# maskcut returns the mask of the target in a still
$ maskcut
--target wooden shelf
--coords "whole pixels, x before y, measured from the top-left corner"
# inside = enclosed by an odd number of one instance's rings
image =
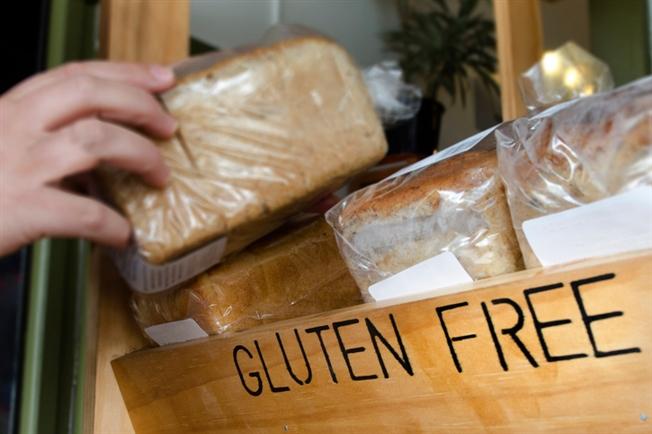
[[[175,346],[137,351],[146,344],[129,313],[127,289],[104,258],[95,251],[89,320],[96,321],[96,333],[90,333],[89,354],[97,363],[89,363],[85,432],[128,434],[136,427],[138,434],[170,433],[309,432],[377,433],[394,432],[520,433],[527,432],[650,432],[652,408],[652,251],[543,270],[531,270],[486,281],[455,294],[381,304],[372,304],[279,323],[228,337],[215,337]],[[189,11],[188,0],[102,0],[102,50],[108,59],[168,63],[187,56]],[[536,0],[494,0],[504,119],[510,119],[524,111],[518,93],[517,76],[537,59],[541,51],[540,19]]]
[[[609,260],[597,260],[549,269],[530,270],[485,281],[454,294],[382,304],[371,304],[280,323],[226,337],[213,337],[183,344],[134,352],[112,362],[131,419],[138,434],[170,433],[311,432],[499,432],[503,433],[544,432],[649,432],[652,407],[652,251]]]

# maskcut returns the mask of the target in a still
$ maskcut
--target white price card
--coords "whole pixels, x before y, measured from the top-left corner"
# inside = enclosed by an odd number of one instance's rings
[[[556,265],[593,257],[608,256],[626,252],[652,248],[652,186],[637,187],[627,192],[572,209],[526,221],[523,224],[523,231],[533,251],[543,266]]]
[[[145,333],[155,342],[160,346],[192,340],[209,336],[193,319],[186,319],[164,323],[148,327],[145,329]]]
[[[377,301],[381,301],[401,297],[428,293],[434,295],[442,295],[450,292],[443,289],[456,285],[473,282],[473,281],[452,252],[445,252],[421,262],[398,273],[386,279],[371,285],[368,290],[371,296]]]

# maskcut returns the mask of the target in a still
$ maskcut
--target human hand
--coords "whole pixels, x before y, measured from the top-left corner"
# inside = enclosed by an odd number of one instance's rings
[[[152,93],[165,90],[174,84],[173,72],[165,67],[105,62],[86,62],[66,65],[34,76],[19,84],[0,97],[0,257],[44,236],[79,237],[114,246],[124,246],[130,237],[130,225],[120,214],[96,200],[78,194],[66,188],[66,182],[73,176],[87,172],[103,163],[139,174],[151,185],[163,187],[170,173],[152,140],[126,127],[134,127],[156,138],[168,138],[176,129],[176,121],[165,112]]]

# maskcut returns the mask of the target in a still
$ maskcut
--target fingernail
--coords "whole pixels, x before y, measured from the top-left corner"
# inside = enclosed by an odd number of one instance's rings
[[[163,187],[167,186],[171,179],[171,172],[169,168],[170,167],[164,166],[164,168],[161,173],[161,187]]]
[[[149,69],[151,74],[155,79],[157,81],[163,83],[169,83],[173,81],[175,77],[174,78],[174,73],[171,68],[159,65],[151,65]]]
[[[165,124],[164,128],[168,131],[168,134],[171,135],[175,133],[178,127],[178,122],[174,118],[170,116],[166,116]]]

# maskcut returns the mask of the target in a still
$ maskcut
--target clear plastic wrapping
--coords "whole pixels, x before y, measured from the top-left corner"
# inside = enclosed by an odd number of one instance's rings
[[[422,92],[418,87],[404,82],[402,71],[396,61],[384,61],[363,70],[363,76],[376,110],[384,126],[391,126],[398,122],[413,118],[417,113],[421,105]]]
[[[496,132],[500,171],[506,185],[513,221],[527,267],[540,266],[525,238],[522,227],[524,221],[593,202],[639,186],[652,184],[652,77],[647,77],[607,93],[583,98],[553,107],[529,119],[523,118],[499,128]]]
[[[359,291],[344,262],[340,257],[332,230],[321,217],[314,221],[301,223],[297,226],[283,229],[256,242],[245,251],[235,254],[220,264],[179,289],[149,295],[134,293],[132,297],[132,306],[136,320],[143,329],[158,324],[191,318],[208,334],[222,334],[250,328],[262,324],[350,306],[361,302]]]
[[[531,112],[562,102],[579,97],[587,96],[612,90],[614,85],[609,66],[573,42],[568,42],[554,51],[546,52],[540,61],[522,74],[520,82],[523,99],[527,108]]]
[[[522,261],[512,225],[502,183],[497,173],[495,142],[491,129],[462,142],[393,176],[350,195],[327,213],[327,219],[335,231],[340,250],[365,299],[370,302],[369,286],[440,253],[452,252],[473,280],[515,271],[522,268]]]
[[[130,219],[140,255],[151,264],[162,264],[180,257],[221,237],[226,237],[224,255],[237,251],[280,225],[289,216],[304,208],[325,193],[334,190],[352,175],[372,165],[383,157],[387,147],[382,129],[359,71],[345,50],[326,37],[285,30],[272,32],[257,46],[203,57],[181,65],[184,75],[173,89],[160,96],[167,110],[179,121],[179,131],[173,139],[158,144],[172,173],[171,182],[164,190],[151,189],[136,177],[120,171],[105,172],[102,177],[109,197]]]

